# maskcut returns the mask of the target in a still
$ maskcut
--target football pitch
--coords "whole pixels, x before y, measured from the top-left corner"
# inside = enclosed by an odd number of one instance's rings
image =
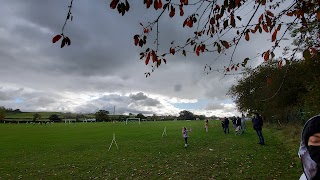
[[[268,128],[263,129],[266,142],[265,147],[257,144],[258,138],[251,126],[248,122],[247,129],[243,135],[234,135],[232,124],[230,127],[230,134],[224,135],[219,121],[209,121],[209,132],[205,132],[203,121],[167,121],[165,122],[152,122],[130,123],[126,124],[122,122],[109,123],[73,123],[69,124],[57,123],[51,125],[13,124],[0,124],[0,179],[298,179],[302,171],[299,161],[291,156],[289,151],[275,134]],[[193,130],[189,133],[188,148],[184,148],[184,140],[180,131],[183,126]],[[297,143],[297,151],[299,146]]]

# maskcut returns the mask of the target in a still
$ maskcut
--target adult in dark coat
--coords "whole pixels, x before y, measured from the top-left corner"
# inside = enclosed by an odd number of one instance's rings
[[[226,134],[228,130],[228,135],[229,133],[229,119],[225,117],[224,120],[223,127],[224,125],[224,133]]]
[[[256,132],[259,138],[259,142],[258,144],[264,145],[265,143],[264,138],[262,134],[262,130],[263,122],[262,118],[257,112],[256,114],[255,112],[254,117],[252,120],[253,128]]]

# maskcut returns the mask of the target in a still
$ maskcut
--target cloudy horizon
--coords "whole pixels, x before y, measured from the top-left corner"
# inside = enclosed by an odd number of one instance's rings
[[[185,57],[179,55],[167,57],[167,65],[162,64],[148,79],[143,73],[151,71],[151,67],[146,65],[139,58],[140,48],[133,45],[133,36],[141,31],[140,22],[146,22],[157,16],[155,11],[147,11],[143,4],[133,3],[129,12],[123,17],[116,11],[109,8],[109,1],[75,1],[72,9],[73,21],[68,23],[65,29],[65,34],[71,38],[72,45],[61,49],[59,44],[53,44],[52,39],[56,34],[60,34],[67,13],[69,2],[61,0],[51,1],[29,0],[30,1],[14,0],[10,1],[0,0],[5,6],[0,7],[0,56],[1,60],[0,75],[0,106],[25,111],[52,111],[84,113],[91,113],[101,109],[113,112],[113,108],[116,107],[116,114],[141,113],[145,115],[178,115],[179,111],[188,110],[198,115],[213,116],[232,116],[240,114],[231,99],[226,94],[231,85],[235,84],[238,76],[224,76],[220,72],[211,71],[208,75],[203,69],[207,63],[217,69],[227,64],[222,60],[213,60],[219,55],[214,53],[201,55],[200,58],[190,53]],[[171,40],[184,41],[192,31],[188,31],[182,28],[179,20],[163,18],[160,30],[160,43],[164,44],[161,49],[169,49]],[[235,57],[241,59],[254,56],[265,49],[266,43],[261,43],[261,37],[252,36],[251,41],[256,44],[248,49],[248,45],[239,45]],[[248,63],[254,66],[262,62],[262,57]],[[226,55],[224,59],[231,56]]]

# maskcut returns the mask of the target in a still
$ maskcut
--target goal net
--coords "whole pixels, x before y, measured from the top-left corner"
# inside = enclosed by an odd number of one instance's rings
[[[126,120],[126,124],[128,124],[128,122],[138,122],[140,125],[140,118],[127,118]]]

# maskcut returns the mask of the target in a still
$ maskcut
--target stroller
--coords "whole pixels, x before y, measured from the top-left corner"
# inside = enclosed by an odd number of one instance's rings
[[[243,130],[241,126],[237,126],[235,130],[235,135],[241,135],[243,132]]]

